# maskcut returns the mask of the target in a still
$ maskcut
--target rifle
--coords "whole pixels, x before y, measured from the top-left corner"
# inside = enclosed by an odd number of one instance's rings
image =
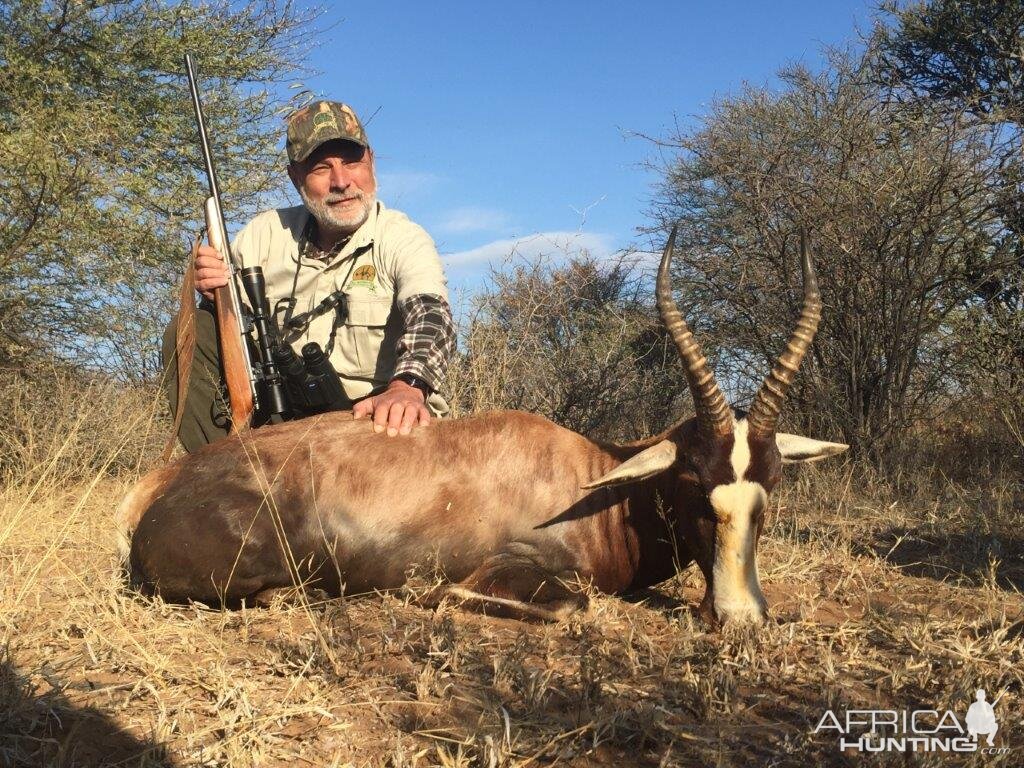
[[[302,359],[296,358],[290,347],[278,343],[277,331],[267,298],[262,268],[258,266],[243,268],[238,265],[230,247],[192,59],[186,53],[185,63],[210,192],[204,207],[209,243],[223,256],[229,272],[228,284],[215,290],[216,323],[222,365],[231,411],[232,435],[249,427],[254,411],[259,408],[262,421],[277,416],[286,419],[350,406],[333,367],[318,345],[312,342],[302,349]],[[235,275],[240,278],[251,309],[250,316],[243,315]],[[258,368],[254,367],[249,345],[252,330],[256,332],[255,348],[260,358]]]
[[[231,412],[232,435],[248,428],[253,411],[258,405],[257,383],[247,342],[248,328],[243,327],[243,318],[235,276],[239,268],[231,251],[224,220],[222,205],[205,126],[203,112],[191,56],[187,53],[184,58],[205,166],[210,194],[205,203],[204,210],[209,242],[221,255],[227,265],[229,276],[227,285],[216,289],[214,299],[217,330],[221,359]]]

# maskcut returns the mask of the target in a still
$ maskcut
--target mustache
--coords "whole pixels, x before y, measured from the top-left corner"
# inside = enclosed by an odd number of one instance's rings
[[[365,195],[359,192],[357,193],[349,194],[329,193],[323,198],[322,202],[325,204],[337,203],[346,201],[357,200],[362,201]]]

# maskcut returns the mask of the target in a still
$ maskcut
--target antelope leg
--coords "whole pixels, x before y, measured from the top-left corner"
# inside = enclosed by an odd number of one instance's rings
[[[467,603],[472,607],[487,614],[527,620],[560,621],[575,612],[585,610],[589,604],[586,596],[570,588],[555,574],[541,567],[531,560],[520,556],[499,554],[487,560],[465,579],[447,588],[447,593]]]

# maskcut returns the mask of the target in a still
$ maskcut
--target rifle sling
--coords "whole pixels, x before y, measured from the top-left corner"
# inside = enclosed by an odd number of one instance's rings
[[[178,434],[185,410],[196,345],[195,330],[195,277],[194,264],[198,249],[203,239],[201,235],[196,238],[182,282],[179,299],[180,307],[177,319],[175,348],[177,381],[177,403],[172,430],[162,456],[164,464],[169,460],[178,439]]]

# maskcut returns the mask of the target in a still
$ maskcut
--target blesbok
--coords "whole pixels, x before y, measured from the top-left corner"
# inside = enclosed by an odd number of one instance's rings
[[[758,582],[755,554],[768,494],[780,479],[782,462],[812,461],[841,452],[848,446],[775,432],[780,406],[819,325],[821,302],[810,256],[801,244],[805,300],[795,332],[745,415],[731,410],[670,293],[669,267],[676,233],[672,232],[660,263],[656,287],[658,311],[683,360],[696,414],[653,437],[623,445],[594,442],[536,415],[519,412],[493,412],[455,420],[434,421],[403,438],[387,438],[342,412],[262,428],[214,443],[142,478],[121,503],[117,517],[124,531],[131,531],[129,568],[133,584],[173,601],[233,602],[270,590],[301,584],[315,586],[333,595],[399,587],[415,563],[437,566],[457,596],[535,616],[558,617],[586,603],[569,585],[579,579],[609,594],[642,588],[670,578],[677,568],[696,560],[707,582],[700,613],[713,620],[760,620],[767,607]]]

